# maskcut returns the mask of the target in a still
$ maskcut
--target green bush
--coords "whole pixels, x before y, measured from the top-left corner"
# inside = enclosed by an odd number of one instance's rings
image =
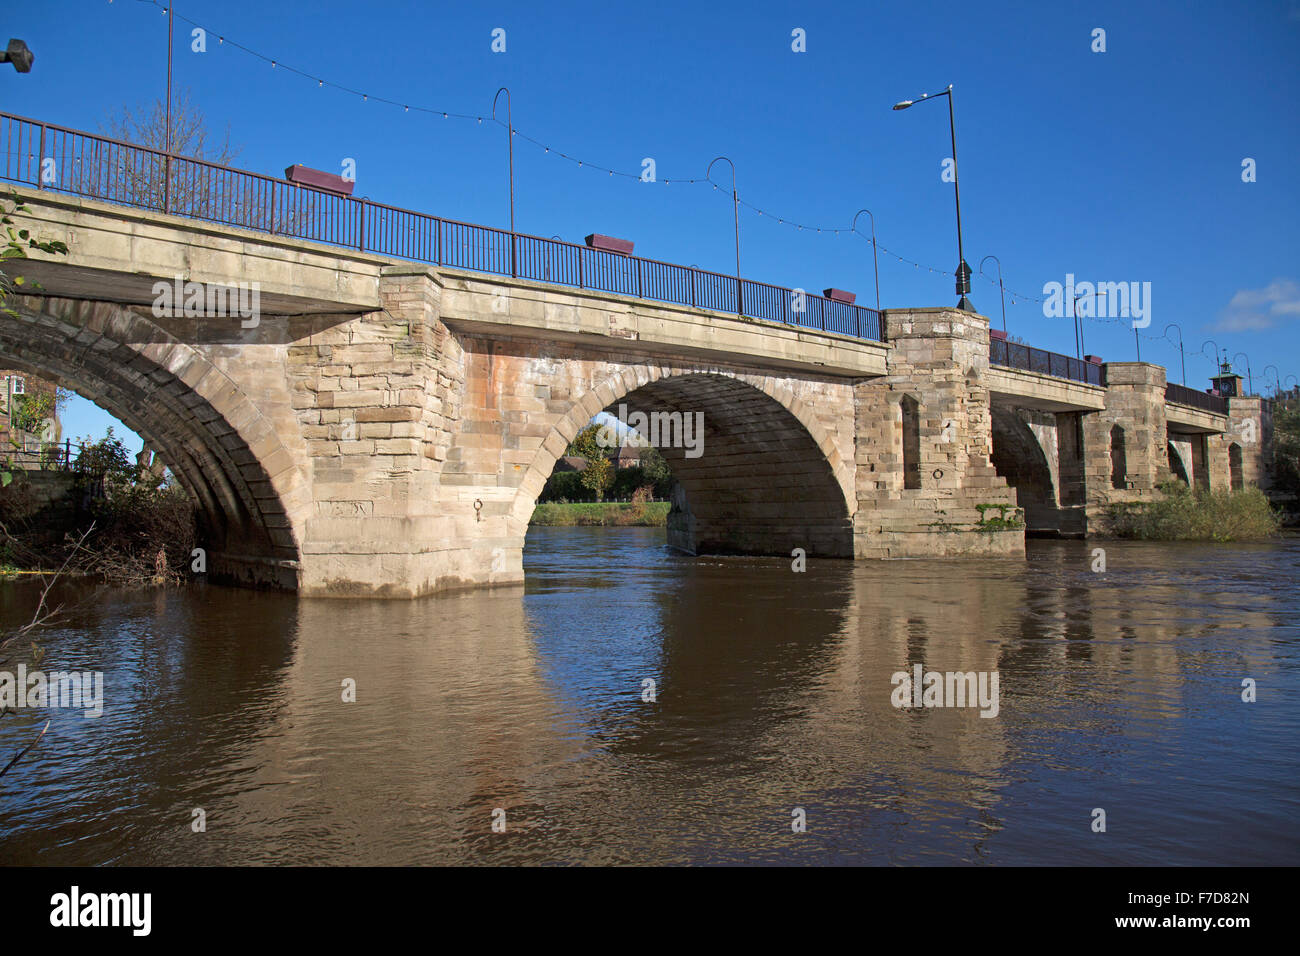
[[[1263,492],[1254,487],[1230,491],[1191,490],[1180,481],[1160,485],[1161,497],[1150,501],[1112,504],[1107,510],[1110,533],[1117,537],[1147,540],[1197,540],[1225,542],[1266,538],[1278,532],[1279,520]]]
[[[665,525],[670,506],[668,502],[637,502],[561,503],[554,502],[537,504],[530,523],[539,526],[638,526],[661,527]]]

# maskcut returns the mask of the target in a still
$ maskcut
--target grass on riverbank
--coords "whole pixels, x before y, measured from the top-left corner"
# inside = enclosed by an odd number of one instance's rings
[[[1263,492],[1256,488],[1227,491],[1190,490],[1182,481],[1161,485],[1162,497],[1151,501],[1111,505],[1108,511],[1111,534],[1117,537],[1145,540],[1194,540],[1222,542],[1263,539],[1278,533],[1280,521]]]
[[[665,526],[670,502],[646,502],[552,503],[537,504],[530,523],[539,526],[627,526],[660,527]]]

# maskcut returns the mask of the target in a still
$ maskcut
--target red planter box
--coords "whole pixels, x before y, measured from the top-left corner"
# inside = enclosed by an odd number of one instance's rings
[[[989,331],[989,336],[991,340],[1001,341],[1005,341],[1008,337],[1007,333],[1001,330],[991,329]]]
[[[850,305],[854,304],[856,297],[855,293],[833,288],[824,289],[824,296],[833,301]]]
[[[1092,355],[1085,355],[1085,360],[1090,363],[1096,365],[1102,365],[1103,361],[1100,356]]]
[[[592,234],[585,237],[586,245],[597,250],[624,255],[631,255],[634,245],[633,241],[616,238],[598,234]]]
[[[285,178],[291,182],[340,195],[351,196],[355,182],[345,179],[341,176],[295,164],[285,169]]]

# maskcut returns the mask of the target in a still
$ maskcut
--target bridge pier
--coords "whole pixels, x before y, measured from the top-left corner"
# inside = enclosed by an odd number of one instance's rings
[[[306,595],[408,597],[447,589],[522,582],[522,541],[524,529],[508,513],[513,490],[479,484],[469,470],[477,422],[461,415],[474,397],[465,394],[464,352],[440,319],[442,286],[435,270],[424,266],[399,265],[382,268],[379,285],[380,310],[332,327],[289,348],[289,372],[296,380],[297,409],[312,464],[314,509],[302,529],[300,590]]]
[[[1165,404],[1165,369],[1149,363],[1110,362],[1106,366],[1105,409],[1084,416],[1084,469],[1087,494],[1087,517],[1090,531],[1104,526],[1106,509],[1113,503],[1147,500],[1154,495],[1158,484],[1173,477],[1168,462]]]
[[[988,323],[982,316],[950,309],[889,310],[885,319],[890,350],[886,375],[855,386],[857,434],[857,510],[854,521],[854,553],[857,558],[942,556],[972,554],[1017,555],[1024,551],[1024,526],[1014,493],[996,472],[991,460]]]

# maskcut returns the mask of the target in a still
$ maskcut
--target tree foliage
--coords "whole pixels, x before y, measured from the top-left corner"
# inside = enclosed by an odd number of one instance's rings
[[[28,258],[29,251],[34,249],[52,255],[66,255],[68,251],[66,244],[58,240],[39,240],[32,236],[29,230],[20,226],[14,216],[28,211],[20,196],[12,189],[8,196],[0,201],[0,226],[4,231],[4,241],[0,248],[0,311],[14,318],[18,318],[18,313],[9,303],[10,295],[28,288],[39,288],[38,283],[31,283],[22,275],[9,275],[5,265],[10,261]],[[0,487],[7,486],[12,482],[17,468],[6,454],[0,458]],[[0,450],[1,455],[8,450]]]
[[[1273,477],[1277,487],[1292,494],[1300,495],[1300,399],[1292,397],[1276,402],[1273,411],[1272,439]]]
[[[593,423],[581,430],[569,444],[566,450],[566,455],[583,457],[590,462],[598,458],[608,459],[616,450],[602,445],[599,439],[602,426]]]
[[[588,459],[587,467],[581,472],[581,484],[595,494],[597,500],[603,500],[605,493],[613,483],[615,470],[609,458],[600,455],[596,455]]]

